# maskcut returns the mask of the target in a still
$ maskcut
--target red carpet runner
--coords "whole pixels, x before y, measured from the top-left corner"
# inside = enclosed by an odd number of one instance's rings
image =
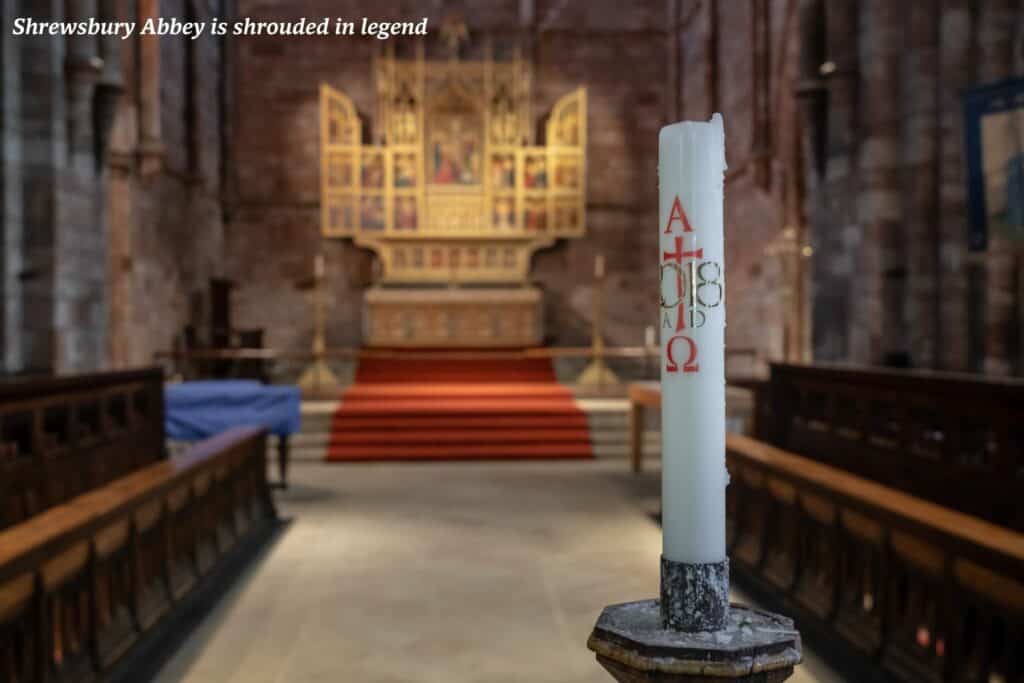
[[[571,392],[556,381],[549,359],[482,360],[373,359],[361,359],[355,381],[344,393],[340,407],[333,417],[327,461],[519,458],[592,458],[587,417],[576,406]]]

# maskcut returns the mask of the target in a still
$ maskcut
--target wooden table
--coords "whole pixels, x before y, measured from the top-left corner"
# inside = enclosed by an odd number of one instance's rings
[[[627,390],[630,406],[630,435],[632,472],[637,473],[642,472],[643,445],[644,435],[644,412],[646,407],[661,407],[661,396],[660,381],[641,381],[629,383]]]

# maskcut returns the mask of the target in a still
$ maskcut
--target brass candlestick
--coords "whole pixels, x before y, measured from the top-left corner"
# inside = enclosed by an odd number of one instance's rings
[[[335,391],[341,386],[337,377],[330,369],[325,360],[325,354],[326,344],[325,340],[326,312],[325,290],[324,286],[326,282],[324,267],[323,256],[318,254],[315,261],[312,298],[314,325],[314,334],[312,348],[314,360],[303,372],[298,382],[303,392],[318,393],[324,393],[330,391]]]
[[[595,388],[600,391],[620,385],[619,377],[604,363],[605,347],[603,337],[603,305],[605,281],[604,254],[599,254],[595,261],[595,283],[593,303],[592,328],[592,359],[577,380],[578,387]]]

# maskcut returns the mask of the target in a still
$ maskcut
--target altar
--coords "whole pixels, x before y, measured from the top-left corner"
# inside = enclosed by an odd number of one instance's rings
[[[503,347],[533,347],[542,343],[542,298],[539,290],[531,287],[463,289],[403,289],[377,287],[367,290],[364,300],[364,340],[368,346],[435,348],[463,347],[480,348]]]
[[[363,123],[350,97],[328,84],[321,85],[321,228],[324,238],[352,239],[356,245],[373,251],[379,263],[377,279],[363,296],[363,343],[382,347],[520,347],[540,344],[543,338],[543,298],[539,290],[529,285],[532,254],[562,239],[580,238],[585,232],[586,95],[582,87],[558,99],[546,120],[542,145],[533,139],[536,124],[531,114],[532,67],[516,53],[502,61],[488,51],[482,60],[460,60],[456,43],[447,59],[427,59],[422,42],[413,58],[398,58],[391,51],[375,59],[376,107],[371,144],[364,144]]]

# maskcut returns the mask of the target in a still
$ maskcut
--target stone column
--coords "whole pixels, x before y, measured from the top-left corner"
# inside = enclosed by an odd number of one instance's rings
[[[93,93],[104,62],[99,56],[99,44],[97,36],[77,35],[66,38],[65,83],[70,150],[72,155],[92,150],[91,146],[93,138],[92,105]],[[69,0],[65,3],[68,21],[76,22],[98,17],[96,0]]]
[[[812,161],[807,165],[810,204],[807,208],[813,252],[812,343],[815,360],[845,360],[850,354],[853,282],[857,278],[855,254],[860,238],[853,200],[856,195],[857,170],[856,165],[858,118],[858,60],[858,0],[804,1],[801,6],[802,70],[803,115],[809,123],[810,138],[806,141]]]
[[[67,161],[65,102],[63,95],[63,46],[59,38],[48,36],[23,36],[21,40],[21,82],[32,86],[22,89],[21,111],[23,164],[22,176],[23,224],[31,227],[23,231],[22,308],[22,331],[21,344],[25,369],[38,372],[48,372],[56,368],[59,336],[55,329],[56,247],[56,231],[59,223],[64,181],[62,171]],[[19,3],[22,15],[42,21],[63,20],[63,3],[59,0],[40,0],[39,2]]]
[[[160,37],[152,35],[139,36],[138,49],[139,95],[139,133],[140,141],[139,150],[142,175],[150,175],[161,169],[163,152],[161,129],[160,76]],[[160,15],[160,0],[139,0],[138,17],[138,25],[142,26],[148,19],[157,19]]]
[[[852,282],[852,304],[850,361],[877,365],[907,352],[906,321],[904,316],[905,238],[903,227],[902,187],[900,169],[901,93],[900,80],[905,34],[902,14],[904,5],[886,0],[862,0],[860,19],[860,68],[863,91],[860,98],[862,133],[858,157],[859,189],[857,196],[857,215],[859,226],[855,250],[857,260]]]
[[[938,143],[939,139],[938,102],[939,59],[938,40],[940,0],[920,0],[907,5],[905,108],[903,135],[907,248],[907,326],[910,334],[909,343],[910,358],[914,367],[937,368],[936,341],[939,336],[937,272],[941,239],[938,226]]]
[[[939,328],[935,341],[938,367],[947,370],[967,371],[968,367],[968,352],[966,183],[961,92],[971,82],[971,63],[970,56],[972,36],[969,0],[942,0],[939,15],[939,67],[942,77],[939,82],[938,105],[939,206],[937,220],[940,243],[938,282],[937,288]]]
[[[97,155],[94,96],[103,66],[99,53],[99,39],[95,36],[75,36],[67,38],[63,68],[66,128],[68,132],[61,196],[54,248],[56,265],[54,329],[58,332],[59,343],[56,355],[56,370],[63,372],[83,372],[103,369],[106,365],[107,294],[106,289],[106,231],[103,218],[102,185]],[[81,21],[98,16],[97,0],[65,0],[69,21]]]
[[[131,323],[133,312],[133,271],[134,203],[136,161],[137,121],[133,54],[139,38],[134,37],[126,42],[115,38],[101,42],[101,53],[104,63],[97,94],[99,149],[106,168],[105,187],[106,193],[105,212],[108,246],[107,274],[108,308],[108,339],[107,350],[110,367],[117,369],[133,366]],[[100,12],[111,20],[134,20],[132,14],[118,16],[118,0],[100,0]],[[122,50],[127,58],[122,60]]]
[[[0,361],[5,372],[16,372],[22,368],[21,338],[22,316],[21,284],[23,227],[22,222],[22,207],[21,82],[20,40],[5,30],[0,36],[0,138],[0,216],[3,228],[2,240],[3,256],[0,262],[0,283],[3,314],[0,318],[0,347],[2,354]],[[0,3],[0,15],[3,27],[11,26],[18,12],[17,2]]]
[[[1017,339],[1015,252],[1012,244],[1001,234],[990,226],[987,252],[985,256],[985,295],[984,316],[985,324],[983,369],[986,374],[1001,375],[1010,374],[1014,369]],[[1020,2],[1016,0],[987,0],[979,4],[978,47],[978,77],[980,83],[989,83],[1009,77],[1012,73],[1013,59],[1013,42]]]

